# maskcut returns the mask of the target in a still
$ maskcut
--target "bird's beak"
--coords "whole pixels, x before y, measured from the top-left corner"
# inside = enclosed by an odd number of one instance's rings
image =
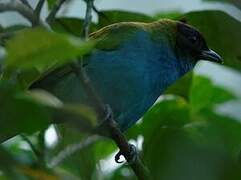
[[[209,50],[202,51],[200,57],[200,59],[206,60],[214,62],[221,63],[222,65],[223,61],[223,58],[215,52],[213,50],[209,49]]]

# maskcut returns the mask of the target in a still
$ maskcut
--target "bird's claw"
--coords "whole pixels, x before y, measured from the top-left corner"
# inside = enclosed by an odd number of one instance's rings
[[[105,106],[105,113],[103,118],[102,119],[102,120],[97,126],[95,130],[95,132],[96,132],[101,135],[106,136],[108,137],[109,135],[107,130],[106,129],[106,128],[113,118],[113,113],[111,108],[107,103]]]
[[[135,162],[138,156],[138,153],[136,148],[133,144],[129,144],[129,151],[127,160],[129,164],[131,164]],[[113,115],[113,113],[111,108],[107,103],[106,106],[106,114],[104,118],[104,120],[102,124],[105,124],[103,123],[107,122],[112,119]],[[115,162],[118,163],[122,163],[125,161],[120,161],[120,157],[124,154],[120,151],[115,155]]]
[[[128,162],[129,164],[133,164],[136,160],[138,156],[138,153],[136,148],[135,145],[131,144],[129,144],[130,151],[129,153]],[[119,163],[123,163],[125,161],[120,161],[120,156],[124,155],[123,154],[120,150],[115,156],[115,162],[121,164]]]
[[[120,156],[122,156],[122,154],[120,150],[115,156],[115,162],[119,164],[123,163],[125,161],[120,161]]]

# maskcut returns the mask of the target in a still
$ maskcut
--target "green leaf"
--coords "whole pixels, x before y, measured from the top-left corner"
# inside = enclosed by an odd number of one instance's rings
[[[206,1],[217,1],[221,2],[230,3],[235,5],[239,8],[241,9],[241,1],[239,0],[203,0]]]
[[[96,160],[100,160],[106,158],[116,151],[117,149],[117,148],[115,144],[110,141],[112,140],[101,139],[103,140],[101,140],[96,143],[94,148],[95,152],[95,156]]]
[[[166,12],[161,12],[154,15],[154,18],[158,20],[159,19],[167,18],[176,20],[177,19],[182,15],[182,14],[184,14],[179,11],[168,11]]]
[[[224,115],[219,115],[214,112],[210,110],[207,110],[200,113],[193,115],[192,116],[193,121],[198,121],[188,125],[186,129],[189,133],[191,133],[192,138],[193,138],[203,146],[207,146],[211,148],[215,148],[220,150],[235,160],[238,160],[240,154],[241,146],[241,123],[237,120],[231,118]]]
[[[30,99],[25,97],[24,93],[10,84],[5,82],[0,81],[0,100],[1,104],[0,115],[0,142],[1,142],[19,133],[25,132],[28,133],[32,133],[36,131],[47,127],[50,121],[50,117],[47,110],[43,107]]]
[[[129,180],[138,180],[136,176],[133,171],[129,168],[128,167],[128,166],[123,165],[117,169],[110,174],[107,174],[107,178],[105,175],[104,179],[107,180],[122,180],[120,179]]]
[[[12,158],[21,164],[29,165],[35,163],[36,163],[36,156],[32,150],[27,148],[25,149],[21,148],[21,145],[26,143],[27,142],[23,140],[22,137],[18,136],[16,136],[1,144],[9,153],[11,153]],[[32,144],[36,147],[38,147],[36,143],[34,143]]]
[[[36,67],[41,70],[46,68],[57,64],[59,65],[67,62],[83,55],[89,52],[93,48],[94,43],[90,42],[82,42],[75,38],[61,34],[49,32],[41,28],[37,28],[33,29],[30,29],[23,31],[18,34],[12,39],[7,42],[6,49],[8,54],[5,62],[8,67],[17,68],[15,67],[22,68],[31,68]]]
[[[154,127],[156,128],[167,127],[174,127],[172,128],[180,127],[189,122],[189,107],[186,101],[182,98],[178,97],[174,97],[166,100],[164,95],[164,100],[162,100],[156,104],[144,115],[142,125],[143,123],[143,128],[141,131],[145,133],[145,132],[149,132],[149,129]],[[174,112],[176,113],[171,113]]]
[[[99,19],[99,27],[103,27],[108,25],[110,24],[122,22],[153,22],[155,19],[147,15],[139,13],[123,11],[114,10],[112,11],[101,11],[101,13],[105,16],[100,16]]]
[[[56,18],[54,22],[51,25],[54,31],[61,33],[68,33],[74,35],[78,37],[81,37],[83,33],[83,28],[84,20],[82,19],[76,18],[72,18],[65,17],[61,18]],[[91,22],[90,28],[90,32],[93,32],[97,30],[96,24],[92,23]]]
[[[193,79],[190,92],[190,104],[193,111],[199,111],[203,109],[209,109],[214,107],[215,105],[223,103],[228,101],[233,100],[236,98],[233,94],[222,88],[216,86],[207,78],[199,76],[194,76]]]
[[[4,28],[3,27],[2,31],[0,26],[0,31],[2,34],[0,37],[0,43],[2,46],[6,46],[5,45],[7,41],[8,40],[12,37],[19,32],[20,32],[25,29],[29,28],[29,26],[18,24],[15,25]]]
[[[80,131],[86,132],[91,131],[97,126],[97,118],[96,114],[93,109],[87,106],[79,104],[65,104],[62,108],[58,109],[57,110],[56,115],[57,117],[55,119],[63,120],[71,124]]]
[[[14,179],[23,178],[23,177],[18,170],[17,172],[17,167],[19,166],[19,162],[17,162],[8,150],[2,146],[0,146],[0,160],[1,158],[0,165],[0,169],[1,173],[0,178],[1,180],[6,178],[6,180],[10,179]],[[2,174],[3,176],[3,177],[1,176]]]
[[[92,146],[90,146],[78,152],[67,158],[66,159],[64,163],[62,163],[61,167],[72,173],[77,176],[84,180],[87,180],[92,179],[93,176],[96,169],[96,163],[97,163],[94,156],[93,157],[93,152],[94,150]]]
[[[97,124],[97,118],[96,114],[93,109],[87,106],[79,104],[65,104],[58,99],[58,98],[46,91],[42,90],[31,90],[29,93],[30,97],[38,103],[43,105],[47,108],[51,110],[52,113],[51,113],[53,121],[58,123],[65,122],[74,127],[79,131],[88,132],[92,130]]]
[[[24,29],[29,28],[29,26],[19,24],[15,24],[17,25],[10,26],[4,29],[4,32],[15,32],[20,31]]]
[[[144,118],[140,128],[141,128],[140,132],[143,132],[144,139],[143,150],[143,157],[146,164],[151,172],[153,179],[162,179],[173,180],[177,179],[182,180],[190,179],[192,176],[196,180],[220,180],[220,174],[222,174],[221,180],[237,179],[241,178],[240,167],[238,163],[237,163],[241,146],[241,124],[235,120],[214,114],[213,112],[208,113],[204,112],[190,116],[190,109],[188,104],[184,103],[182,99],[177,98],[172,100],[164,100],[155,105],[147,114]],[[168,103],[170,107],[165,109]]]
[[[59,162],[55,168],[60,168],[65,170],[82,179],[91,179],[95,170],[96,166],[96,160],[94,151],[95,143],[93,143],[83,148],[79,149],[75,151],[71,154],[69,154],[63,158],[61,162]],[[68,126],[61,124],[63,125],[58,125],[57,130],[58,128],[58,133],[61,137],[61,140],[54,149],[49,149],[48,153],[48,157],[51,157],[52,160],[57,157],[56,155],[64,150],[68,152],[71,151],[71,147],[76,147],[82,143],[87,139],[89,135],[85,135],[81,133],[80,132],[80,131]]]
[[[174,94],[182,97],[186,99],[187,101],[189,98],[189,93],[192,82],[193,74],[193,72],[191,71],[181,78],[179,80],[169,87],[168,88],[165,92],[165,94]]]
[[[143,118],[143,122],[138,125],[139,132],[144,136],[143,153],[143,159],[151,172],[153,179],[180,180],[192,179],[199,180],[218,180],[241,179],[241,169],[238,163],[241,146],[241,122],[223,115],[218,115],[215,111],[214,105],[226,102],[235,98],[231,93],[220,87],[215,85],[207,78],[198,76],[194,76],[192,82],[190,93],[190,104],[181,98],[175,96],[168,98],[164,98],[150,109]]]
[[[162,129],[157,129],[153,132],[152,137],[149,141],[145,143],[144,152],[143,152],[145,161],[149,168],[154,179],[177,180],[175,179],[182,180],[192,179],[199,180],[220,180],[241,179],[240,168],[239,164],[235,160],[231,158],[221,150],[207,146],[201,145],[197,141],[193,140],[193,134],[187,132],[183,129],[164,128]],[[210,138],[207,135],[206,138]]]
[[[227,14],[221,11],[201,11],[199,12],[192,12],[187,14],[182,18],[186,19],[187,23],[192,25],[198,28],[203,34],[210,48],[218,52],[222,56],[224,60],[224,64],[238,70],[241,70],[241,43],[240,39],[241,35],[241,22],[240,22]]]
[[[49,10],[50,9],[52,8],[56,1],[57,0],[47,0]]]
[[[74,104],[64,104],[54,96],[44,91],[37,90],[30,92],[26,93],[21,91],[17,88],[10,84],[0,81],[0,101],[2,107],[0,111],[0,143],[20,133],[27,133],[29,134],[41,130],[45,128],[50,124],[54,122],[59,123],[64,122],[68,122],[68,125],[70,125],[79,131],[86,132],[91,132],[95,126],[96,128],[96,115],[91,108],[82,105]]]
[[[27,90],[31,84],[39,78],[41,77],[41,72],[39,72],[37,68],[32,68],[30,69],[25,69],[20,71],[19,69],[19,74],[18,72],[16,79],[17,77],[17,82],[20,87],[22,88],[20,89]],[[3,75],[3,77],[9,79],[6,76],[6,70]],[[12,76],[12,73],[9,73],[10,77]]]

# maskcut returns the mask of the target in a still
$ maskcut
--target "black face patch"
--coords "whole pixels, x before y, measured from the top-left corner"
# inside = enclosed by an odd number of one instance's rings
[[[199,56],[200,52],[201,52],[204,50],[208,50],[208,48],[206,43],[202,35],[199,31],[188,25],[184,23],[180,22],[178,22],[177,25],[177,35],[176,44],[179,49],[186,54],[193,56],[195,58]]]

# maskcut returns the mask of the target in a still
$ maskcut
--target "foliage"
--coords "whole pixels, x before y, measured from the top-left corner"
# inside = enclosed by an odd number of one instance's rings
[[[240,52],[241,46],[241,42],[238,40],[241,35],[241,23],[225,13],[220,11],[202,11],[200,12],[195,12],[187,13],[184,17],[187,21],[189,23],[198,28],[204,35],[210,47],[220,52],[220,54],[225,60],[226,65],[241,71],[241,50]],[[221,37],[222,41],[219,41]],[[209,28],[214,27],[216,28]]]
[[[203,0],[206,1],[218,1],[226,3],[234,4],[235,5],[239,8],[241,8],[241,1],[237,0]]]
[[[6,28],[1,28],[0,32],[17,32],[13,37],[4,41],[3,47],[8,55],[2,60],[0,58],[0,143],[0,179],[85,179],[135,179],[134,174],[124,165],[115,167],[113,162],[109,160],[117,150],[116,146],[109,140],[102,138],[95,140],[86,146],[82,146],[86,139],[91,138],[91,131],[96,125],[96,115],[91,108],[78,104],[65,104],[51,94],[45,91],[27,91],[29,85],[38,78],[55,68],[70,62],[76,58],[89,53],[92,49],[95,42],[84,42],[79,38],[83,32],[83,20],[77,18],[59,17],[50,25],[54,32],[50,32],[43,28],[29,28],[25,26],[14,26]],[[141,156],[149,169],[153,179],[176,180],[198,179],[213,180],[241,179],[240,159],[241,141],[241,119],[237,119],[219,112],[217,107],[226,103],[234,101],[240,102],[241,97],[230,91],[228,87],[218,85],[210,79],[191,72],[185,76],[167,90],[165,95],[161,96],[159,100],[144,116],[140,123],[131,128],[127,133],[128,138],[136,140],[144,139],[140,149]],[[160,18],[184,19],[190,24],[196,27],[203,33],[211,48],[219,52],[225,60],[224,65],[235,70],[240,78],[241,64],[241,22],[223,12],[214,10],[183,13],[176,11],[172,11],[164,13],[158,13],[152,17],[144,14],[117,10],[99,11],[99,18],[97,23],[92,23],[90,27],[91,32],[110,24],[125,21],[150,22]],[[57,123],[54,129],[57,133],[57,144],[49,146],[45,137],[52,123]],[[65,154],[57,165],[50,164],[64,148]],[[55,0],[48,0],[49,9],[53,7]],[[73,147],[80,149],[72,154]],[[236,5],[240,5],[235,1],[229,1]],[[64,120],[69,123],[61,124]],[[58,118],[58,122],[52,121]],[[104,161],[108,166],[104,167]],[[114,170],[104,170],[109,168]]]

